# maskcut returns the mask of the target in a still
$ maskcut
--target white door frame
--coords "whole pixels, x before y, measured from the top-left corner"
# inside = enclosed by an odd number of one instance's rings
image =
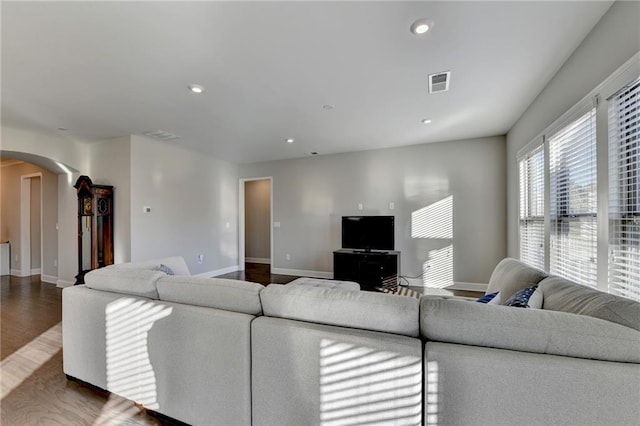
[[[239,181],[239,206],[238,210],[239,214],[238,224],[239,234],[238,249],[239,247],[238,260],[238,269],[241,271],[245,270],[245,183],[252,181],[268,180],[270,184],[270,230],[270,264],[273,269],[273,177],[258,177],[256,178],[241,178]]]
[[[20,224],[20,262],[21,266],[19,276],[24,277],[31,276],[31,188],[32,178],[40,178],[40,272],[41,280],[44,273],[44,251],[43,236],[44,232],[43,225],[43,174],[39,172],[34,173],[21,176]]]

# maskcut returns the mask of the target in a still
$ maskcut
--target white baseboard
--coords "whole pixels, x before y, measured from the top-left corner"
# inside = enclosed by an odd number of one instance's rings
[[[234,265],[232,266],[216,270],[206,272],[202,273],[196,274],[193,276],[204,277],[212,277],[238,271],[240,270],[238,265]]]
[[[67,281],[58,279],[56,282],[57,287],[61,288],[73,286],[74,284],[74,282]]]
[[[52,284],[57,284],[58,280],[58,277],[54,276],[44,275],[41,276],[41,281],[44,282]]]
[[[245,260],[246,263],[250,263],[267,264],[271,264],[271,259],[267,258],[260,258],[246,257]]]
[[[41,273],[41,269],[39,268],[35,268],[37,269],[32,269],[26,274],[22,274],[22,271],[18,269],[11,269],[10,271],[10,275],[18,277],[26,277],[36,275],[40,275]]]
[[[276,268],[272,268],[271,271],[272,274],[288,275],[297,276],[316,278],[329,279],[333,279],[333,272],[320,271],[300,270],[294,269]]]
[[[22,271],[18,269],[12,269],[10,270],[10,274],[11,276],[20,277],[26,277],[31,275],[29,274],[22,274]]]

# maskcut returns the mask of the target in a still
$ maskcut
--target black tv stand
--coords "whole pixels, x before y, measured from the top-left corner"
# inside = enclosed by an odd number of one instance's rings
[[[381,251],[341,249],[333,252],[334,262],[334,280],[354,281],[360,284],[363,290],[374,290],[381,287],[386,288],[396,288],[398,284],[398,278],[400,267],[400,251]]]

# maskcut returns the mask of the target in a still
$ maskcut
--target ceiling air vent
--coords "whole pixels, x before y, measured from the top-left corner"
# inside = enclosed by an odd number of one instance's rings
[[[429,93],[437,93],[447,91],[449,90],[450,76],[450,71],[448,71],[429,75]]]
[[[143,135],[156,139],[164,141],[174,140],[180,138],[180,136],[161,130],[158,130],[154,131],[144,132]]]

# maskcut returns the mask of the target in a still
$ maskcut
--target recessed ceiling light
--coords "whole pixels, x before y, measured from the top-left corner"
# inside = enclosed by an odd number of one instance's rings
[[[433,22],[429,20],[423,18],[416,21],[411,25],[410,30],[413,34],[420,35],[426,33],[433,26]]]
[[[58,127],[57,130],[62,131],[67,131],[68,129],[64,127]]]
[[[194,93],[199,94],[204,92],[204,87],[200,85],[196,84],[192,84],[188,86],[190,91]]]
[[[310,156],[311,154],[313,156],[318,155],[318,152],[317,152],[313,151],[315,152],[310,152]]]
[[[330,104],[325,104],[324,106],[323,104],[323,109],[327,110],[331,110],[335,108],[335,106]]]
[[[290,138],[286,139],[286,142],[290,144],[291,144],[295,141],[294,140],[293,138]]]
[[[423,119],[420,121],[424,124],[429,124],[433,121],[430,119],[425,119],[427,118]]]

